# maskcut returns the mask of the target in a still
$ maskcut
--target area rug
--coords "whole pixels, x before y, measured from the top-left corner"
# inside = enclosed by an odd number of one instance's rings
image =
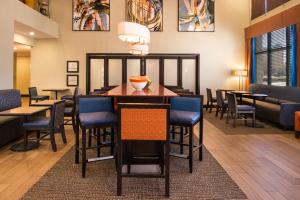
[[[116,196],[116,177],[115,164],[113,160],[88,164],[87,169],[87,178],[81,178],[81,165],[74,164],[74,148],[68,152],[21,198],[25,200],[66,199],[74,200],[91,199],[164,199],[164,179],[128,178],[123,178],[123,193],[122,197]],[[195,159],[198,157],[195,152],[194,172],[191,175],[188,171],[188,160],[184,160],[172,157],[170,162],[171,164],[170,174],[171,186],[170,191],[171,199],[248,199],[242,191],[226,172],[206,149],[204,149],[204,158],[201,162]]]
[[[220,119],[220,115],[219,113],[219,117],[215,117],[215,112],[209,113],[208,111],[204,111],[204,118],[211,123],[217,128],[221,130],[222,130],[222,132],[228,135],[243,135],[264,134],[294,134],[293,131],[286,131],[281,129],[277,127],[273,124],[263,121],[259,120],[260,119],[256,120],[257,123],[264,126],[261,128],[254,128],[250,126],[247,126],[244,123],[244,121],[240,120],[237,121],[237,125],[234,129],[232,125],[233,124],[233,120],[231,120],[227,125],[226,120],[226,114],[224,114],[224,116],[222,120]],[[249,119],[249,125],[253,122]]]

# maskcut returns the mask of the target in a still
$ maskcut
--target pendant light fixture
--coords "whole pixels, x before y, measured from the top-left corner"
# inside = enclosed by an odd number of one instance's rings
[[[128,43],[129,49],[129,53],[133,54],[134,55],[145,55],[149,53],[149,48],[148,44],[150,43],[150,32],[147,26],[146,27],[146,22],[148,21],[150,9],[150,4],[149,0],[131,0],[131,5],[133,10],[134,9],[135,10],[135,14],[132,13],[131,17],[132,15],[131,21],[125,21],[118,24],[118,38],[124,42]],[[138,15],[139,13],[139,16],[135,16]]]

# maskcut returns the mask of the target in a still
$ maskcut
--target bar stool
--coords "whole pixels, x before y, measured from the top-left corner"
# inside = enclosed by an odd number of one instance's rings
[[[172,152],[170,155],[181,158],[188,159],[189,161],[189,172],[192,173],[193,169],[193,152],[199,149],[199,160],[202,161],[203,147],[202,149],[203,143],[203,96],[198,96],[184,96],[171,98],[170,102],[171,104],[170,119],[170,123],[172,126],[176,126],[180,127],[180,134],[179,132],[180,137],[179,141],[171,141],[172,145],[173,144],[179,145],[180,149],[180,154]],[[194,126],[199,123],[199,145],[194,145]],[[187,128],[188,132],[185,136],[189,136],[189,144],[184,143],[184,135],[183,128]],[[189,146],[189,151],[188,155],[184,155],[184,146]]]
[[[90,162],[101,161],[115,158],[113,157],[114,144],[114,130],[117,126],[118,118],[113,109],[113,99],[110,97],[88,96],[79,96],[79,117],[77,118],[76,129],[76,141],[75,162],[79,164],[79,154],[81,150],[82,156],[82,177],[84,178],[86,174],[86,164]],[[95,148],[99,150],[103,147],[111,147],[111,156],[92,158],[87,159],[86,150],[87,152],[86,141],[86,134],[87,130],[100,129],[103,128],[112,128],[111,137],[111,142],[99,143],[98,142],[97,146],[89,148],[88,149]],[[79,146],[79,126],[82,130],[82,144],[81,149]]]

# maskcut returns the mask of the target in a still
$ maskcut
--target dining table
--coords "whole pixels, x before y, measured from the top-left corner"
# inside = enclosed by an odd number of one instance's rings
[[[243,91],[237,90],[239,91],[230,91],[230,93],[232,93],[236,95],[237,97],[238,99],[239,97],[239,103],[242,104],[242,99],[244,95],[252,94],[252,92],[248,91]]]
[[[58,93],[61,92],[66,92],[70,90],[71,89],[65,88],[47,88],[49,89],[44,89],[41,91],[54,92],[55,94],[55,100],[59,99],[58,98]]]
[[[7,110],[0,112],[0,116],[15,116],[22,117],[24,118],[24,122],[28,121],[30,118],[31,117],[35,115],[43,112],[49,109],[51,107],[47,106],[37,106],[39,107],[33,106],[23,106],[19,107]],[[12,145],[10,149],[13,151],[23,152],[35,149],[39,147],[39,143],[35,141],[31,140],[30,141],[28,140],[26,132],[24,130],[24,137],[23,142],[16,143]]]

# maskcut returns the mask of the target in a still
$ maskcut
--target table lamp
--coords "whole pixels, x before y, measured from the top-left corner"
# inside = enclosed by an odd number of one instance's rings
[[[245,79],[243,78],[248,76],[248,71],[245,69],[236,69],[232,70],[232,75],[234,76],[238,76],[239,78],[239,90],[243,90],[244,88],[243,84],[244,80]]]

